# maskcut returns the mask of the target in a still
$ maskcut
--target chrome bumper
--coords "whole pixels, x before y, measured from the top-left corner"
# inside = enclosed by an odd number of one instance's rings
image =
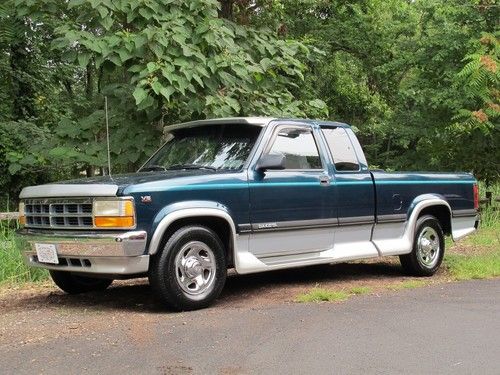
[[[74,272],[115,275],[128,275],[148,272],[149,260],[149,255],[144,255],[146,247],[147,235],[146,231],[137,231],[110,233],[53,232],[45,232],[28,229],[22,229],[17,232],[17,236],[24,254],[25,262],[31,266],[55,270],[61,270]],[[52,244],[56,246],[59,264],[52,264],[42,263],[38,261],[35,248],[35,243],[44,244]]]

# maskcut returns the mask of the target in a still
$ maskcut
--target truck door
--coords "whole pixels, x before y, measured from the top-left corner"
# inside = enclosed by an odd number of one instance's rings
[[[332,227],[336,222],[336,213],[333,206],[328,199],[328,188],[331,180],[328,175],[326,159],[318,152],[318,143],[311,126],[306,124],[294,125],[279,124],[273,129],[272,134],[261,155],[274,154],[283,154],[286,158],[285,170],[275,170],[257,171],[255,167],[249,171],[250,206],[250,216],[252,228],[250,239],[250,251],[258,257],[276,257],[288,255],[312,253],[331,248],[333,241],[333,232]]]
[[[332,185],[336,199],[337,214],[339,227],[335,234],[334,244],[353,242],[362,242],[370,240],[372,227],[375,219],[375,208],[374,185],[362,150],[356,137],[350,128],[339,126],[320,126],[328,146],[333,162],[333,171],[334,177]]]

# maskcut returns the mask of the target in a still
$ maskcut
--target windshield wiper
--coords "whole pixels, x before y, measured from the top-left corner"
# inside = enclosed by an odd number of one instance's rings
[[[167,168],[167,170],[176,170],[189,169],[193,170],[198,169],[206,169],[215,171],[218,169],[217,168],[210,166],[201,165],[197,164],[175,164]]]
[[[140,172],[153,171],[164,171],[168,170],[163,166],[159,165],[148,165],[150,166],[146,166],[140,169]]]

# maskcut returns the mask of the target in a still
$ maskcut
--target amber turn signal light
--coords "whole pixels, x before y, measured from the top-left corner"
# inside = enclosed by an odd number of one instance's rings
[[[130,228],[134,226],[134,217],[129,216],[127,217],[114,217],[103,216],[99,217],[95,217],[95,226],[103,228]]]

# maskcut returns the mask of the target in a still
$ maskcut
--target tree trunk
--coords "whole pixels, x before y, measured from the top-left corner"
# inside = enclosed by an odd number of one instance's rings
[[[12,71],[12,83],[13,105],[13,112],[12,114],[13,120],[18,120],[37,116],[34,101],[34,90],[30,81],[31,75],[29,71],[32,64],[25,40],[23,40],[11,45],[10,50],[10,67]]]
[[[74,95],[71,83],[72,82],[68,79],[64,79],[62,83],[65,89],[69,96],[72,98]]]
[[[95,167],[93,166],[87,166],[86,171],[86,175],[87,177],[91,177],[95,176]]]
[[[86,70],[86,82],[85,91],[87,99],[91,100],[93,95],[94,88],[93,75],[93,67],[91,62],[90,61],[87,65]]]
[[[233,8],[234,0],[220,0],[221,8],[219,12],[219,18],[224,18],[230,20],[234,19],[233,18]]]

